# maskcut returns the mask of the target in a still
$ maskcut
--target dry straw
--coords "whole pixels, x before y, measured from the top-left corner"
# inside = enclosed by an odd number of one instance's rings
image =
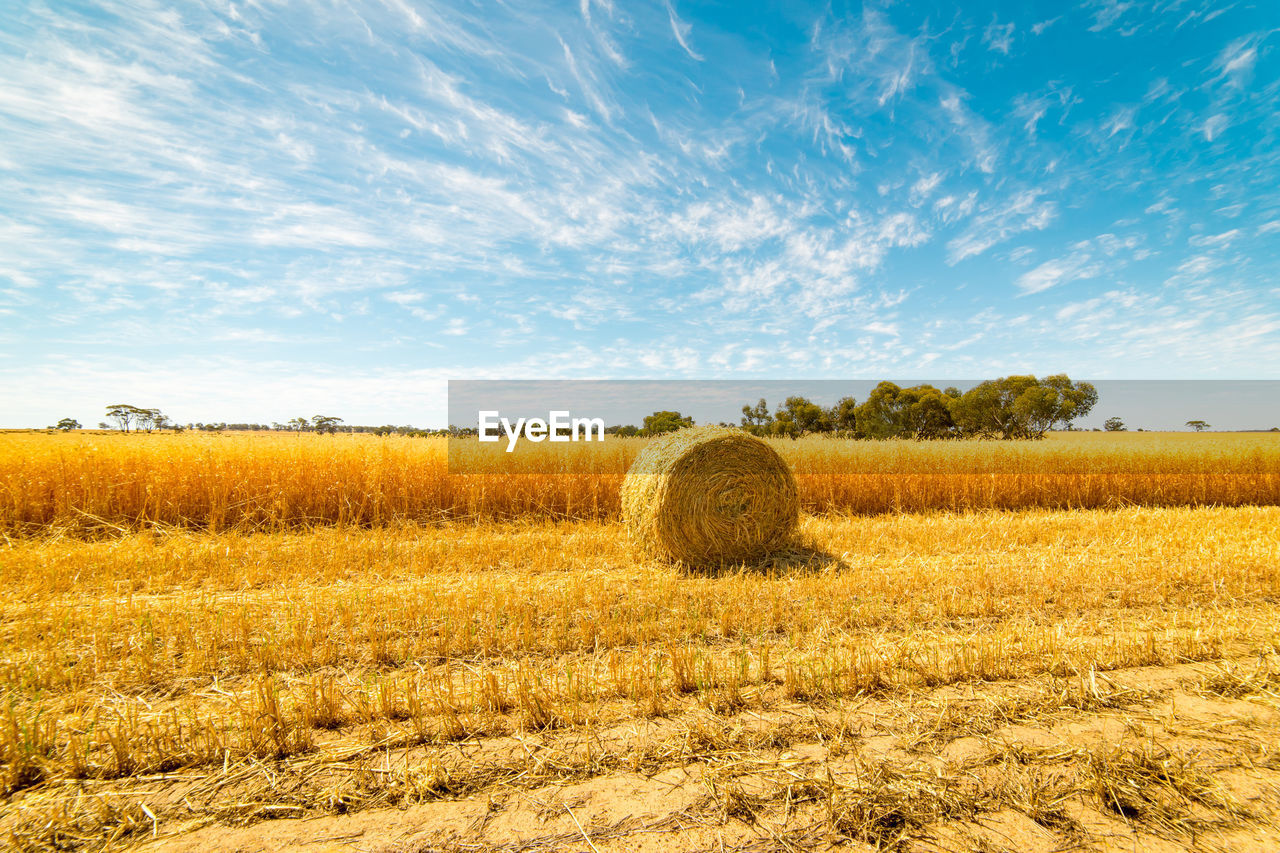
[[[758,558],[784,544],[794,531],[798,517],[797,487],[790,468],[766,442],[734,428],[701,427],[674,432],[651,441],[632,466],[622,486],[622,508],[633,542],[648,556],[696,566]]]

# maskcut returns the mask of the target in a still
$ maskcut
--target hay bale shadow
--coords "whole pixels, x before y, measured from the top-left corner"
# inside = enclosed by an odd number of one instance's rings
[[[685,574],[698,577],[712,577],[742,573],[749,573],[770,576],[778,576],[802,574],[815,574],[832,571],[841,571],[851,568],[843,558],[810,543],[800,542],[791,542],[784,547],[752,560],[697,566],[681,565]]]

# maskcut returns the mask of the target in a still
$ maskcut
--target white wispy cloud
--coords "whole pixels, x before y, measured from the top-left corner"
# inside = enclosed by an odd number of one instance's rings
[[[1213,142],[1229,126],[1229,119],[1225,114],[1219,113],[1206,119],[1200,126],[1200,131],[1206,141]]]
[[[1086,6],[1093,10],[1093,22],[1089,29],[1093,32],[1098,32],[1112,27],[1130,11],[1136,8],[1138,4],[1129,0],[1091,0]]]
[[[1012,40],[1016,25],[1012,22],[1001,25],[995,16],[983,31],[983,43],[987,45],[988,49],[1005,55],[1009,55]]]
[[[1020,276],[1015,284],[1023,294],[1034,294],[1069,282],[1096,277],[1102,270],[1102,266],[1086,251],[1078,251],[1073,254],[1047,261]]]
[[[949,225],[963,220],[969,217],[973,212],[977,203],[977,191],[971,191],[964,196],[946,195],[936,200],[933,205],[935,213],[943,223]]]
[[[1198,235],[1192,236],[1189,240],[1190,244],[1199,247],[1225,247],[1229,245],[1241,236],[1241,230],[1237,228],[1211,235]]]
[[[1131,107],[1122,107],[1115,110],[1103,124],[1102,129],[1108,138],[1115,136],[1134,129],[1135,125],[1134,121],[1136,113],[1135,109]]]
[[[680,19],[671,3],[667,2],[666,7],[671,28],[675,38],[681,48],[693,59],[700,62],[704,61],[704,57],[695,51],[689,44],[689,38],[692,28],[689,24]]]
[[[1239,88],[1246,84],[1257,60],[1258,55],[1257,47],[1262,38],[1257,34],[1253,34],[1233,41],[1222,50],[1211,65],[1211,70],[1218,72],[1214,79],[1224,82],[1228,86]]]
[[[1052,18],[1040,21],[1032,25],[1031,29],[1034,35],[1039,36],[1050,27],[1061,19],[1061,16],[1057,16]]]
[[[953,90],[946,93],[940,100],[942,110],[953,126],[968,142],[971,149],[973,162],[979,170],[985,173],[994,172],[999,159],[999,152],[991,140],[991,134],[987,123],[966,107],[961,92]]]
[[[362,223],[348,212],[340,209],[307,203],[285,205],[271,213],[262,227],[252,233],[253,242],[266,246],[291,247],[306,247],[318,250],[324,250],[336,247],[371,248],[387,246],[386,239],[377,235],[367,223]]]
[[[1012,197],[990,203],[974,216],[969,227],[962,234],[947,242],[948,263],[955,264],[963,260],[980,254],[1015,235],[1028,231],[1043,230],[1052,222],[1057,213],[1057,203],[1042,199],[1043,192],[1039,190],[1023,190]]]
[[[560,43],[562,48],[566,65],[572,77],[576,81],[583,96],[595,112],[607,123],[611,122],[614,111],[612,106],[603,95],[593,72],[582,68],[569,45],[561,39]]]
[[[762,243],[785,236],[795,228],[793,222],[782,214],[764,197],[756,195],[745,202],[732,202],[724,200],[717,203],[701,202],[691,206],[671,221],[673,236],[694,243],[712,241],[723,251],[734,252],[745,247],[756,248]]]
[[[867,8],[856,25],[816,29],[810,43],[821,62],[821,71],[826,82],[844,84],[848,96],[853,100],[882,107],[893,104],[925,80],[932,78],[937,73],[927,51],[927,39],[922,36],[908,37],[895,30],[881,12]]]
[[[921,176],[911,187],[911,195],[914,203],[918,204],[929,198],[937,187],[939,186],[943,178],[943,173],[940,171]]]

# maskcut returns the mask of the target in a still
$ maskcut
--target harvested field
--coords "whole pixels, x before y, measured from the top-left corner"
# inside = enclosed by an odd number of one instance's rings
[[[18,850],[79,848],[392,850],[897,849],[1266,849],[1275,843],[1280,775],[1280,507],[1128,507],[1109,509],[804,515],[792,549],[736,570],[695,575],[634,558],[619,521],[528,518],[506,522],[456,520],[255,532],[245,527],[218,532],[155,524],[87,539],[55,525],[1,549],[4,774],[0,832]]]

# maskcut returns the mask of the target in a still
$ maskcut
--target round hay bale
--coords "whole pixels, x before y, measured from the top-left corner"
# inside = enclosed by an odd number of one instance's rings
[[[780,547],[791,537],[798,520],[797,488],[791,470],[774,449],[762,440],[737,429],[711,426],[679,430],[656,438],[646,446],[628,472],[621,491],[623,514],[633,541],[647,556],[697,566],[756,558]]]

